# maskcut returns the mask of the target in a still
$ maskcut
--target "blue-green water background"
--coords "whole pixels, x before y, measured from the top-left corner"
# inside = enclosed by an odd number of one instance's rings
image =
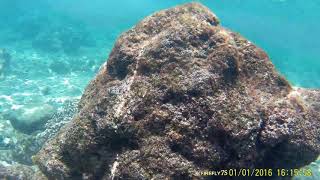
[[[320,30],[320,1],[316,0],[222,0],[203,0],[202,2],[214,11],[220,18],[223,25],[231,29],[240,33],[267,51],[278,69],[295,85],[306,87],[320,87],[320,38],[319,34]],[[69,0],[66,4],[65,0],[60,3],[54,0],[55,8],[68,15],[97,28],[97,33],[103,33],[110,37],[110,40],[114,40],[119,33],[129,28],[142,18],[157,10],[188,2],[185,0],[172,0],[168,1],[162,0],[127,0],[111,1],[95,0],[91,1],[81,0],[73,2]]]
[[[120,33],[128,29],[146,16],[156,11],[190,1],[182,0],[67,0],[0,0],[0,48],[6,48],[12,57],[6,79],[0,81],[0,113],[21,108],[49,103],[59,107],[61,102],[69,98],[78,98],[89,81],[93,78],[99,67],[106,59],[116,39]],[[209,7],[220,18],[222,25],[241,34],[262,48],[268,53],[276,67],[293,85],[311,88],[320,88],[320,82],[320,24],[320,1],[316,0],[202,0],[201,2]],[[50,89],[50,93],[42,93],[45,88]],[[61,45],[54,45],[58,40]]]
[[[285,75],[294,85],[306,87],[320,87],[320,38],[319,34],[320,30],[320,1],[316,0],[214,0],[203,0],[202,2],[214,11],[220,18],[223,25],[231,29],[240,33],[252,41],[266,50],[269,54],[273,62],[281,73]],[[130,0],[108,1],[108,4],[103,1],[91,1],[94,3],[87,3],[90,1],[80,0],[81,1],[67,3],[63,2],[58,4],[57,8],[69,13],[67,14],[94,26],[103,33],[107,33],[113,40],[119,33],[133,25],[142,18],[157,10],[183,3],[190,1],[182,0],[172,0],[168,1],[162,0]]]

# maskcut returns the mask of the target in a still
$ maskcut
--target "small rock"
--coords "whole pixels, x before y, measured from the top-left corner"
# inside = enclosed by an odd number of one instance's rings
[[[45,105],[33,107],[23,108],[17,111],[15,111],[8,113],[5,117],[10,120],[11,123],[14,128],[24,133],[30,134],[42,128],[45,124],[52,116],[55,112],[55,108],[52,106],[47,104],[43,104]]]
[[[53,62],[49,65],[49,68],[54,72],[58,74],[65,74],[69,73],[70,70],[67,63],[60,61],[55,61]]]
[[[40,90],[42,95],[46,95],[50,94],[50,88],[47,86],[40,88]]]

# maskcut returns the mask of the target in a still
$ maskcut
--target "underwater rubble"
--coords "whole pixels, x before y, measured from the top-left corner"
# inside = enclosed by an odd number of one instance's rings
[[[90,79],[98,70],[100,65],[104,58],[103,54],[107,53],[105,48],[96,43],[106,41],[102,38],[97,41],[90,33],[86,26],[77,21],[60,15],[54,14],[50,11],[43,14],[27,9],[21,9],[21,11],[9,15],[1,11],[1,18],[0,31],[3,36],[0,37],[0,179],[32,179],[26,175],[32,175],[37,168],[33,166],[31,157],[36,154],[46,141],[56,135],[60,128],[69,122],[77,111],[77,104],[84,88]],[[0,2],[2,8],[13,8],[13,1]],[[58,48],[51,51],[53,46]],[[33,4],[30,1],[26,4]],[[53,42],[58,42],[55,44],[50,44]]]
[[[73,118],[77,111],[78,98],[73,100],[69,100],[63,103],[63,105],[53,113],[51,117],[48,118],[43,126],[43,129],[39,129],[31,134],[25,134],[25,131],[29,128],[22,129],[24,128],[19,129],[15,128],[6,117],[0,117],[0,130],[1,134],[0,139],[0,149],[1,153],[0,158],[0,165],[9,165],[7,166],[16,165],[24,165],[22,166],[32,165],[32,161],[31,157],[37,153],[46,141],[50,139],[57,134],[58,131]],[[36,117],[39,115],[35,115]]]
[[[297,91],[275,69],[267,54],[262,50],[241,36],[222,27],[217,17],[207,8],[197,3],[191,3],[155,13],[146,18],[130,30],[120,36],[115,45],[107,62],[87,87],[79,103],[79,110],[71,122],[64,126],[56,136],[47,142],[33,159],[47,179],[205,179],[198,172],[210,169],[222,168],[300,168],[316,160],[320,152],[320,115],[316,110],[318,106],[308,99],[312,93]]]
[[[68,19],[61,20],[62,17],[51,17],[48,15],[49,20],[40,22],[41,18],[37,17],[31,18],[28,15],[20,17],[13,23],[0,29],[1,33],[6,35],[0,37],[1,48],[0,49],[0,161],[0,165],[5,165],[10,166],[19,164],[25,166],[33,164],[31,158],[42,146],[47,140],[56,134],[62,126],[71,120],[76,110],[77,103],[83,89],[100,66],[105,50],[99,46],[102,50],[98,50],[94,39],[86,32],[85,28],[78,28],[79,24]],[[62,45],[56,53],[49,52],[41,47],[34,48],[32,43],[40,34],[44,34],[49,38],[60,38],[61,41],[69,41],[69,43],[79,43],[79,49],[75,50],[76,53],[67,53]],[[68,24],[67,30],[60,26],[65,23]],[[53,36],[50,32],[53,27],[56,31]],[[88,39],[81,42],[75,39]],[[64,45],[70,47],[76,45],[66,44]],[[47,23],[45,22],[56,21],[56,23]],[[15,40],[20,38],[20,42]]]

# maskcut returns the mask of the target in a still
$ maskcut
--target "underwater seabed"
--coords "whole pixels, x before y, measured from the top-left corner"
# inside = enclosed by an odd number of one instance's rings
[[[14,38],[15,33],[9,31],[5,31],[5,37],[0,37],[0,49],[4,51],[0,57],[0,63],[4,64],[1,72],[0,85],[0,163],[6,166],[18,163],[32,165],[31,158],[41,147],[44,142],[54,135],[65,124],[70,121],[76,111],[78,102],[85,87],[99,69],[100,65],[104,60],[108,52],[108,48],[97,45],[100,41],[95,41],[97,44],[87,47],[80,44],[78,51],[65,53],[62,47],[54,51],[45,47],[45,45],[50,45],[51,41],[46,41],[43,47],[36,47],[32,44],[32,40],[14,41],[8,42],[7,37]],[[101,41],[107,41],[103,38],[100,38]]]
[[[16,162],[26,164],[31,164],[31,155],[37,152],[43,143],[60,129],[65,123],[69,121],[75,112],[76,105],[81,96],[83,90],[98,68],[93,65],[84,72],[80,66],[87,63],[77,64],[80,68],[78,71],[69,69],[68,72],[59,73],[59,67],[55,70],[50,69],[50,60],[57,60],[61,62],[70,62],[74,59],[84,62],[88,61],[89,57],[63,57],[52,55],[41,56],[42,54],[35,51],[20,51],[7,48],[11,56],[11,66],[16,68],[8,73],[5,78],[1,80],[0,87],[0,109],[1,113],[0,118],[0,160],[5,163],[12,164]],[[93,59],[97,59],[97,57],[90,57]]]
[[[33,11],[21,8],[15,11],[9,11],[9,7],[15,3],[24,3],[13,1],[1,1],[0,8],[7,8],[6,11],[0,11],[0,18],[1,22],[0,27],[0,152],[0,161],[6,165],[19,163],[31,165],[31,156],[35,154],[46,140],[52,136],[65,124],[70,120],[76,111],[77,104],[82,94],[84,89],[103,63],[113,45],[114,39],[118,36],[118,31],[110,32],[102,32],[83,24],[83,23],[61,14],[54,13],[51,9],[46,9],[45,12],[41,12],[42,8],[49,8],[47,7],[42,7]],[[40,3],[34,6],[42,6]]]

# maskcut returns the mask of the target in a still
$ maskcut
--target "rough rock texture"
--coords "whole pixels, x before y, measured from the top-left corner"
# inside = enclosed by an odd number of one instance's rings
[[[320,152],[320,131],[319,114],[305,104],[299,94],[295,92],[288,82],[276,72],[266,53],[239,35],[221,27],[216,16],[200,4],[192,3],[156,13],[145,19],[120,37],[116,43],[107,63],[102,68],[96,77],[88,86],[79,104],[79,112],[70,124],[63,128],[53,140],[46,144],[34,159],[35,162],[49,179],[166,179],[201,179],[198,170],[228,168],[252,167],[287,168],[300,167],[314,161]]]
[[[22,165],[18,165],[6,166],[0,165],[0,178],[6,180],[46,180],[47,178],[35,167],[28,166]]]
[[[320,90],[313,89],[309,89],[297,88],[296,91],[296,93],[300,95],[304,101],[308,106],[310,108],[314,109],[314,111],[320,112]]]
[[[41,148],[42,145],[49,139],[53,138],[59,131],[64,125],[71,121],[73,117],[77,112],[77,107],[79,100],[77,97],[76,99],[66,100],[68,101],[64,102],[61,108],[58,108],[57,112],[54,113],[52,117],[48,120],[44,126],[45,130],[40,133],[37,134],[34,141],[37,143],[37,147]],[[36,148],[39,150],[41,149]]]

